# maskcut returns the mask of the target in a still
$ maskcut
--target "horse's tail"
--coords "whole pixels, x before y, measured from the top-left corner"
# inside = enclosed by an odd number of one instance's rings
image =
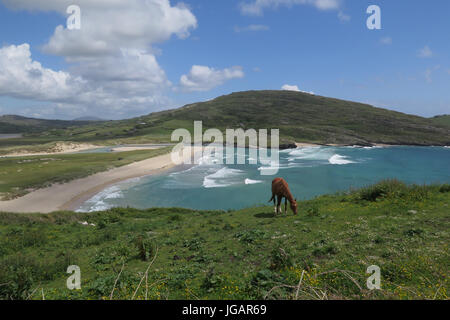
[[[272,194],[272,196],[268,202],[274,201],[273,200],[275,196],[275,194]]]

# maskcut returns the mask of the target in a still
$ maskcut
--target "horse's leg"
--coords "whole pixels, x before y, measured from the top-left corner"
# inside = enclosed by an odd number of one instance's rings
[[[273,199],[274,209],[274,213],[277,214],[276,200],[276,196],[274,195],[273,194]]]
[[[277,197],[277,213],[281,213],[280,214],[282,213],[281,209],[281,205],[282,197],[283,196],[279,195]]]
[[[285,198],[285,213],[287,216],[287,198]]]

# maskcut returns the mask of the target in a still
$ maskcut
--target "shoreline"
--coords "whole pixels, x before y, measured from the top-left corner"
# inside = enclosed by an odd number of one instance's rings
[[[160,173],[175,167],[177,165],[172,162],[171,153],[169,153],[129,164],[124,166],[97,173],[84,178],[78,179],[62,184],[55,184],[49,187],[35,190],[21,197],[15,199],[4,201],[0,201],[0,212],[25,213],[48,213],[65,210],[70,211],[74,211],[85,201],[107,187],[126,180]],[[193,154],[198,151],[194,148],[189,156],[192,157]]]
[[[170,151],[169,153],[140,161],[106,171],[101,172],[82,178],[70,181],[63,184],[55,184],[49,187],[35,190],[21,197],[15,199],[4,201],[0,201],[0,212],[27,213],[47,213],[64,210],[73,211],[80,207],[83,203],[99,192],[113,185],[127,180],[161,173],[178,166],[172,162]],[[302,143],[295,143],[297,148],[330,146],[343,147],[349,145]],[[205,145],[201,147],[192,147],[192,151],[190,157],[199,152],[198,148],[204,149]],[[393,147],[396,145],[377,144],[373,144],[374,147]],[[188,155],[184,155],[185,160]]]

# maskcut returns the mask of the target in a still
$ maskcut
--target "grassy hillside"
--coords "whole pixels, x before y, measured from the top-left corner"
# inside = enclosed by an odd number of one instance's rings
[[[92,121],[79,121],[51,120],[30,118],[14,115],[4,115],[0,117],[0,133],[29,133],[47,131],[55,130],[60,129],[65,129],[69,127],[76,126],[76,127],[83,126],[88,124],[92,124]]]
[[[450,115],[438,115],[440,116],[436,116],[432,118],[431,117],[431,122],[432,121],[437,124],[446,126],[450,127]]]
[[[449,226],[450,186],[408,186],[396,181],[385,181],[377,185],[343,194],[321,196],[315,199],[299,203],[299,215],[274,216],[272,207],[258,207],[235,211],[200,211],[185,209],[116,209],[95,213],[60,212],[47,215],[0,213],[0,299],[102,299],[140,299],[419,299],[448,299]],[[68,275],[64,272],[72,263],[81,267],[81,290],[69,291],[65,286]],[[381,268],[381,290],[369,291],[366,287],[367,267],[374,264]]]
[[[0,199],[8,199],[23,195],[35,189],[45,187],[57,183],[61,183],[91,175],[98,172],[103,171],[167,153],[172,149],[169,147],[152,150],[141,150],[116,153],[85,153],[42,156],[12,157],[4,158],[0,158]]]
[[[212,127],[221,129],[232,128],[279,128],[283,142],[312,142],[326,144],[368,144],[373,143],[431,145],[450,145],[450,128],[429,119],[374,107],[364,104],[290,91],[245,91],[219,97],[210,101],[188,105],[178,109],[160,112],[128,120],[109,121],[98,124],[53,131],[38,135],[39,139],[69,140],[78,141],[101,141],[105,143],[124,142],[168,142],[173,129],[186,128],[192,130],[193,120],[203,120],[205,130]]]

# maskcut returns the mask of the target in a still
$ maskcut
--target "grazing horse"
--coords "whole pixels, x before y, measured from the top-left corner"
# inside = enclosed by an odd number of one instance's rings
[[[290,207],[295,215],[297,214],[297,204],[296,199],[294,199],[289,189],[287,182],[282,178],[275,178],[272,182],[272,196],[269,202],[273,200],[275,207],[274,210],[276,214],[281,213],[281,206],[282,198],[285,197],[285,214],[287,214],[287,201],[291,202],[290,203]],[[277,198],[277,204],[275,205],[275,195]]]

